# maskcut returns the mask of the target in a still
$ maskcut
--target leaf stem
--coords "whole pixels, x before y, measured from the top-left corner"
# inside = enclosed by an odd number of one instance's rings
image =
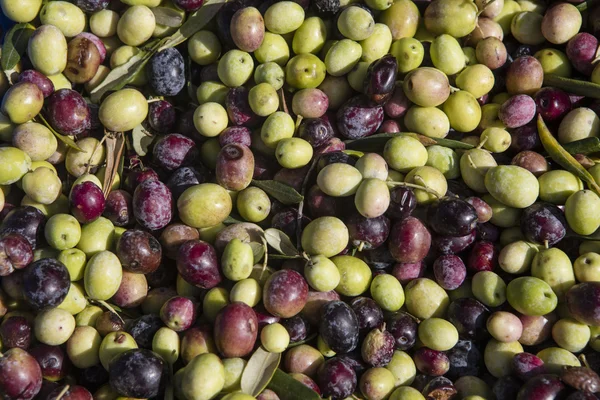
[[[417,189],[422,190],[437,197],[437,198],[441,198],[442,196],[436,191],[424,185],[421,185],[405,182],[388,181],[387,183],[389,187],[396,187],[400,186],[413,188]]]
[[[70,388],[70,385],[67,384],[60,392],[58,395],[55,399],[55,400],[59,400],[63,398],[66,393],[67,393]]]

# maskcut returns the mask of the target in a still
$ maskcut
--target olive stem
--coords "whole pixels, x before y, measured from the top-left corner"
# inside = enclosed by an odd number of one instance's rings
[[[70,388],[70,385],[67,384],[60,392],[56,398],[55,400],[59,400],[63,398],[63,397],[67,392]]]
[[[158,98],[153,98],[155,99],[151,99],[147,100],[147,102],[148,104],[160,101],[162,101],[162,99]]]
[[[404,182],[388,181],[387,183],[389,187],[395,187],[400,186],[414,188],[421,190],[422,190],[435,196],[438,198],[442,197],[438,192],[426,186]]]
[[[453,93],[460,91],[462,90],[451,85],[449,85],[450,89],[450,92]]]
[[[108,135],[106,131],[105,132],[102,139],[101,139],[99,143],[96,144],[88,161],[86,168],[86,174],[89,174],[90,170],[90,169],[92,166],[91,162],[98,148],[102,146],[104,143]]]
[[[285,94],[283,89],[282,87],[279,91],[281,106],[282,110],[287,114],[289,115],[290,114],[285,98]]]
[[[584,366],[591,369],[590,365],[589,364],[585,355],[586,354],[580,354],[578,358]]]
[[[482,148],[489,138],[489,137],[486,136],[479,144],[476,148],[478,149],[482,149]]]
[[[545,249],[549,249],[549,242],[550,241],[546,240],[545,239],[544,244]]]
[[[263,245],[264,253],[264,255],[262,267],[262,271],[263,273],[266,269],[268,264],[268,247],[266,239],[263,235],[261,239]]]
[[[363,241],[361,241],[357,249],[358,252],[362,252],[363,248],[364,248],[365,242]]]

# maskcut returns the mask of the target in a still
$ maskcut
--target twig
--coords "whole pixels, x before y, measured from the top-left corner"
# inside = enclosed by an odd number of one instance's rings
[[[67,393],[70,388],[71,387],[67,384],[60,392],[56,398],[53,400],[59,400],[63,398],[66,393]]]
[[[303,198],[300,202],[298,206],[297,216],[296,237],[296,243],[298,251],[302,250],[301,249],[301,240],[302,228],[301,224],[303,216],[304,199],[306,196],[307,187],[313,173],[317,165],[320,155],[319,157],[314,158],[310,167],[306,175],[302,184],[301,190],[301,194]]]
[[[285,93],[283,88],[282,87],[279,91],[281,106],[282,110],[287,114],[289,115],[290,114],[285,98]]]
[[[443,197],[436,191],[426,186],[404,182],[401,182],[389,181],[385,183],[387,183],[389,187],[394,187],[401,186],[413,188],[417,189],[422,190],[435,196],[439,198]]]

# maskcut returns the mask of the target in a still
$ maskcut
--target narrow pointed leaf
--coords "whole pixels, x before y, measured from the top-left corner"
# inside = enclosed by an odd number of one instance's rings
[[[63,135],[58,133],[54,129],[47,121],[43,116],[41,113],[34,119],[39,119],[54,135],[55,137],[68,146],[74,149],[79,151],[83,151],[75,142],[73,139],[68,136]]]
[[[346,148],[350,150],[356,150],[364,152],[381,152],[389,139],[399,136],[410,136],[420,141],[424,146],[439,145],[454,149],[464,149],[466,150],[474,148],[474,146],[463,142],[447,139],[432,138],[415,133],[407,132],[400,132],[396,133],[385,133],[372,135],[367,137],[355,140],[350,140],[346,141]]]
[[[290,205],[297,204],[303,200],[303,196],[299,193],[292,187],[286,184],[277,181],[271,180],[252,180],[252,185],[261,189],[265,191],[269,195],[273,197],[282,203],[286,205]]]
[[[568,171],[572,173],[588,184],[589,188],[599,195],[600,195],[600,187],[590,173],[581,166],[581,164],[559,144],[547,127],[542,117],[538,115],[537,125],[541,143],[552,159]]]
[[[280,254],[290,256],[294,256],[299,254],[299,253],[289,237],[283,232],[277,229],[273,228],[265,229],[265,237],[267,242],[273,249],[277,250]]]
[[[181,26],[184,17],[181,12],[171,8],[165,7],[152,7],[151,10],[155,17],[156,23],[162,25],[169,27],[177,27]]]
[[[288,374],[279,369],[277,369],[268,386],[268,388],[275,392],[281,400],[320,400],[321,398],[317,393],[292,377]]]
[[[2,47],[2,56],[0,62],[1,67],[5,72],[13,69],[17,65],[25,51],[26,51],[29,39],[35,30],[33,25],[26,23],[20,23],[15,25],[9,30],[4,38],[4,41]]]
[[[585,155],[593,153],[600,152],[600,138],[596,137],[587,138],[568,143],[563,145],[563,148],[568,152],[573,155],[577,154],[581,154]]]
[[[271,353],[259,347],[250,358],[242,374],[241,381],[241,388],[242,392],[255,397],[267,387],[278,367],[281,360],[281,353]]]
[[[197,32],[203,29],[214,17],[220,9],[228,0],[209,0],[204,3],[202,7],[190,15],[186,21],[177,32],[172,35],[160,46],[159,51],[167,48],[174,47],[184,42]]]
[[[131,135],[131,141],[133,148],[137,155],[141,156],[145,156],[148,152],[149,148],[153,141],[155,137],[149,132],[140,124],[133,129]]]
[[[127,61],[126,63],[112,70],[98,86],[91,91],[90,96],[91,101],[95,103],[99,103],[105,93],[123,88],[128,83],[133,79],[138,72],[142,70],[150,58],[154,53],[154,51],[140,51],[140,52]]]
[[[263,258],[265,254],[265,247],[262,243],[254,242],[250,242],[249,244],[252,250],[253,254],[253,260],[255,264],[260,262]]]
[[[593,98],[600,99],[600,85],[591,82],[562,77],[551,74],[544,74],[544,80],[543,82],[544,86],[550,86],[558,88],[570,93]]]

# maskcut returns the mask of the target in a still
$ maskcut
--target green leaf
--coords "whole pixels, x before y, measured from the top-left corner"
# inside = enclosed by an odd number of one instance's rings
[[[541,143],[552,159],[568,171],[572,173],[587,183],[589,188],[599,195],[600,195],[600,187],[590,173],[581,166],[581,164],[559,144],[547,127],[542,117],[538,115],[537,125]]]
[[[68,146],[74,149],[79,151],[83,151],[75,142],[73,139],[68,136],[62,135],[55,131],[53,127],[49,124],[42,114],[41,113],[37,115],[36,119],[38,119],[55,135],[57,139],[64,143]]]
[[[252,249],[253,255],[253,260],[255,264],[260,262],[263,258],[266,252],[265,247],[262,243],[254,242],[250,242],[249,244]]]
[[[190,15],[189,17],[179,30],[169,37],[159,49],[159,51],[167,48],[174,47],[184,42],[196,33],[204,28],[214,17],[220,9],[228,0],[209,0],[204,3],[202,7]]]
[[[154,136],[144,128],[142,124],[141,124],[132,129],[131,140],[133,148],[137,155],[141,156],[145,156],[148,152],[150,146],[154,140]]]
[[[543,82],[544,86],[552,86],[574,94],[593,98],[600,99],[600,85],[587,81],[578,80],[569,78],[566,78],[551,74],[544,74],[544,78]]]
[[[1,66],[4,72],[14,69],[13,68],[17,65],[25,51],[26,51],[29,39],[36,29],[33,25],[26,23],[20,23],[13,26],[6,34],[2,48]]]
[[[291,256],[295,256],[299,254],[299,253],[289,237],[283,232],[277,229],[273,228],[265,229],[265,237],[268,244],[273,248],[283,255]]]
[[[354,157],[359,158],[365,155],[364,154],[364,153],[360,151],[354,150],[343,150],[342,152],[346,154]]]
[[[594,8],[596,5],[600,3],[600,1],[598,0],[587,0],[577,5],[576,8],[581,12]]]
[[[230,215],[223,221],[223,224],[229,225],[233,224],[242,223],[244,222],[235,218]]]
[[[132,80],[135,76],[145,65],[156,50],[149,51],[141,51],[124,64],[112,70],[100,84],[90,92],[90,98],[93,103],[99,103],[105,93],[123,88],[128,83]]]
[[[169,27],[179,27],[182,25],[184,17],[184,13],[169,7],[152,7],[151,9],[155,17],[156,23],[162,25]]]
[[[279,369],[277,369],[270,382],[267,387],[273,391],[279,396],[280,400],[321,400],[321,397],[315,392],[300,382],[296,380],[286,373]]]
[[[585,155],[597,152],[600,152],[600,138],[596,137],[587,138],[568,143],[563,145],[563,148],[568,152],[573,155],[577,154],[581,154]]]
[[[288,345],[288,349],[291,348],[296,347],[300,345],[305,344],[311,341],[317,337],[317,332],[314,332],[314,333],[308,336],[303,340],[296,342],[291,343]]]
[[[241,381],[241,391],[249,395],[255,397],[267,387],[278,367],[281,360],[281,354],[268,352],[261,347],[259,347],[250,358],[242,374]]]
[[[463,142],[446,139],[430,138],[426,136],[409,132],[401,132],[397,133],[385,133],[372,135],[364,138],[346,141],[346,148],[350,150],[358,150],[364,152],[381,152],[389,139],[399,136],[410,136],[420,141],[424,146],[439,145],[453,149],[464,149],[466,150],[474,148],[474,146]]]
[[[292,187],[286,184],[277,181],[271,180],[252,180],[252,185],[261,189],[265,191],[269,195],[286,205],[291,205],[300,203],[303,199],[303,196],[299,193]]]

